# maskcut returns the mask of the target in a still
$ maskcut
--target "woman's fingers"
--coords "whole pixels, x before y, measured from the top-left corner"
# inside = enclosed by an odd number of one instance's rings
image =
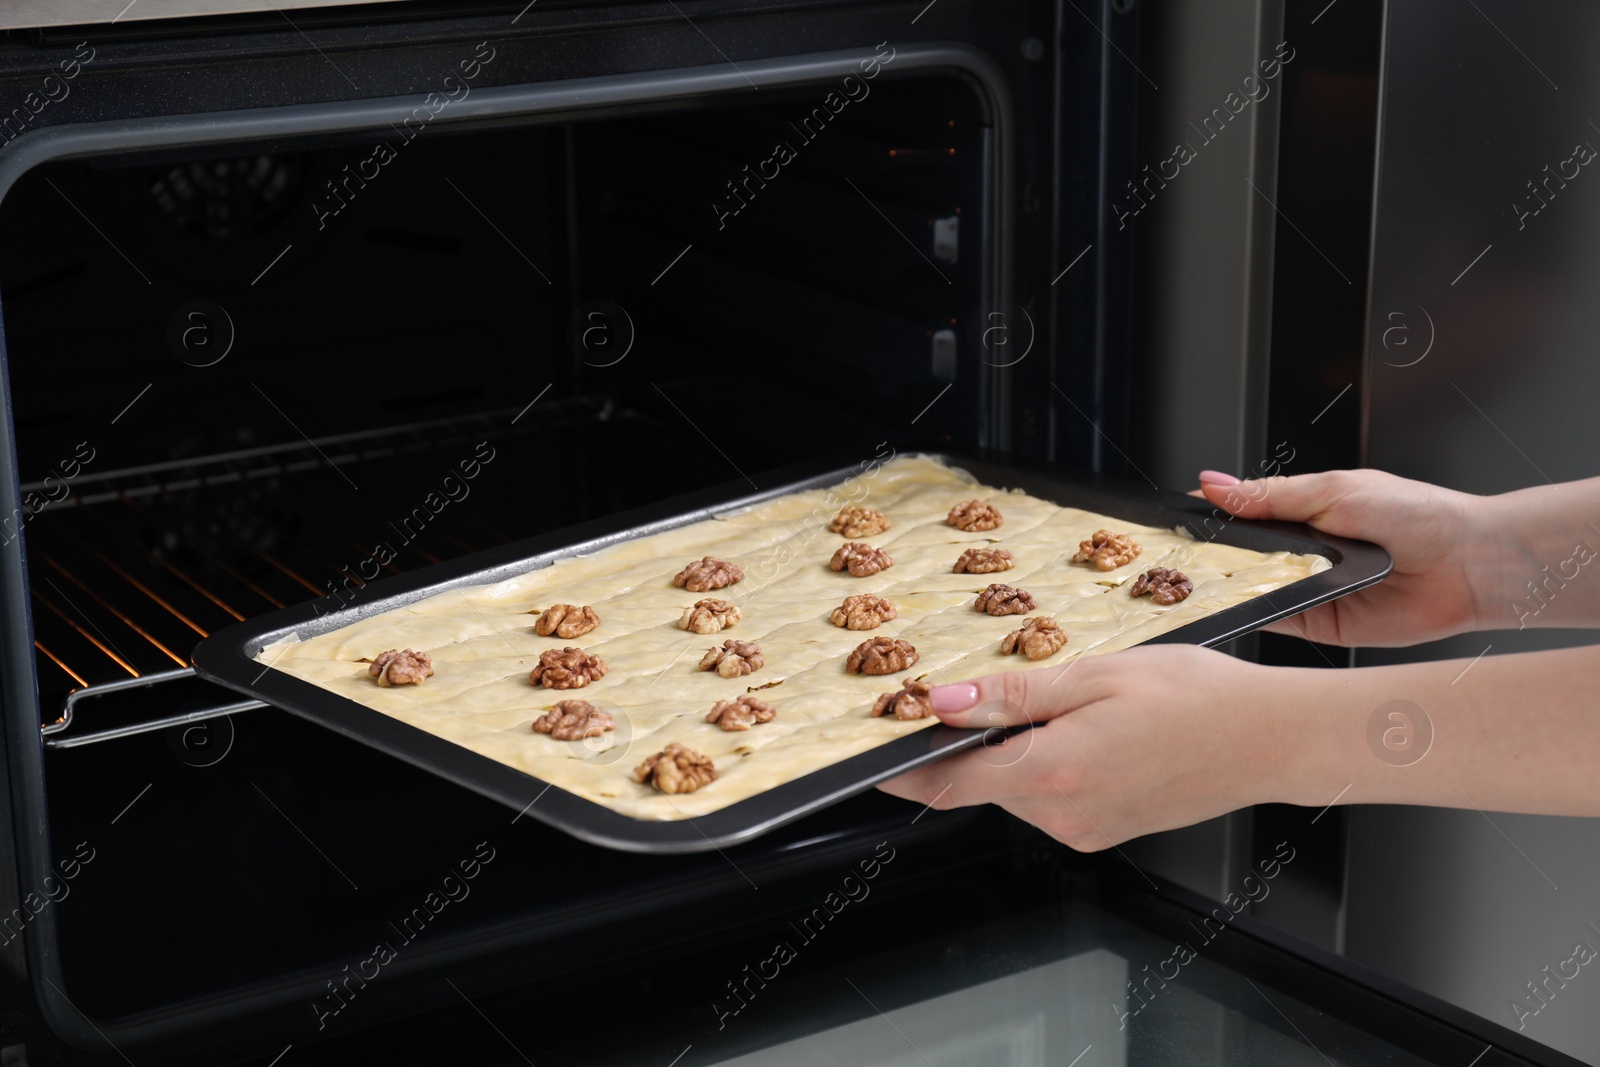
[[[1041,829],[1063,844],[1079,852],[1095,852],[1114,847],[1119,842],[1104,833],[1064,796],[1052,794],[1036,798],[1014,798],[999,802],[999,806],[1013,815]]]
[[[1202,480],[1200,488],[1207,501],[1241,518],[1284,520],[1317,524],[1318,520],[1354,491],[1358,481],[1354,471],[1331,471],[1310,474],[1246,480],[1231,486]]]
[[[878,788],[884,792],[929,808],[941,810],[991,803],[998,799],[997,786],[1004,784],[990,780],[979,785],[963,765],[965,753],[926,767],[919,768],[880,784]],[[1008,786],[1004,789],[1007,794],[1015,790]]]
[[[1275,621],[1261,628],[1269,632],[1304,638],[1313,642],[1339,644],[1340,620],[1340,607],[1336,602],[1315,606],[1302,613]]]
[[[1045,721],[1065,713],[1092,700],[1090,680],[1100,672],[1095,664],[1078,659],[1063,666],[1016,671],[983,677],[972,681],[936,686],[930,690],[930,703],[941,720],[951,726],[977,728],[1020,725]]]
[[[877,788],[886,793],[906,800],[929,805],[938,793],[939,788],[933,776],[933,772],[951,761],[947,760],[939,764],[915,769],[879,784]]]
[[[1036,826],[1077,851],[1096,851],[1114,846],[1129,835],[1119,829],[1120,838],[1108,837],[1082,806],[1051,785],[1043,763],[1060,760],[1060,753],[1032,752],[1031,736],[1044,731],[1027,731],[1006,739],[1003,745],[971,751],[913,771],[881,784],[878,789],[928,809],[946,810],[991,803]],[[1033,761],[1023,768],[1024,759]]]
[[[1292,636],[1307,636],[1308,632],[1303,614],[1279,620],[1262,626],[1260,631]]]
[[[1043,730],[1024,730],[1011,735],[998,731],[986,735],[982,745],[944,760],[906,773],[879,785],[884,792],[939,810],[993,803],[1005,805],[1038,792],[1040,779],[1059,758],[1035,749],[1044,742]]]

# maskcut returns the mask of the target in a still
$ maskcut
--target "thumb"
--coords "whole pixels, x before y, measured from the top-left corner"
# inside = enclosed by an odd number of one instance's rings
[[[1088,684],[1095,673],[1092,656],[1089,661],[1078,658],[1061,667],[1042,668],[991,675],[965,682],[935,686],[930,689],[930,703],[942,722],[953,727],[985,728],[1039,723],[1059,716],[1092,701]]]
[[[1312,523],[1348,496],[1354,487],[1344,470],[1299,475],[1249,479],[1230,485],[1202,482],[1200,488],[1207,500],[1237,517],[1253,519],[1272,519]]]

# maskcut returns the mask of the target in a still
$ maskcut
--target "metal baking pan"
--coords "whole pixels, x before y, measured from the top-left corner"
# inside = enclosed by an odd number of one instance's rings
[[[768,487],[752,493],[739,481],[366,584],[342,609],[327,612],[325,603],[305,602],[228,627],[199,642],[191,658],[199,676],[303,717],[506,804],[513,809],[593,844],[638,853],[688,853],[735,845],[850,797],[906,771],[983,743],[992,731],[934,726],[894,740],[698,818],[670,821],[633,819],[306,681],[263,665],[253,658],[266,646],[293,633],[307,639],[445,591],[496,582],[625,540],[638,538],[798,491],[835,486],[860,472],[855,465],[809,464],[767,474],[758,483]],[[1202,500],[1103,477],[1070,479],[1022,467],[954,456],[937,456],[991,486],[1023,489],[1035,497],[1149,526],[1186,528],[1198,538],[1265,552],[1319,553],[1332,560],[1331,568],[1151,639],[1216,646],[1275,621],[1381,581],[1393,566],[1389,555],[1376,545],[1334,537],[1297,524],[1229,520]]]

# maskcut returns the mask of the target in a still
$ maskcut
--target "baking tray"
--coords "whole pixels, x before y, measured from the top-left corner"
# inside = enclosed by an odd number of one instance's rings
[[[765,474],[758,483],[768,487],[751,493],[746,482],[735,482],[369,583],[340,609],[328,612],[325,600],[299,604],[228,627],[199,642],[191,659],[199,676],[310,720],[496,800],[541,822],[597,845],[631,852],[689,853],[736,845],[861,792],[911,769],[984,743],[995,734],[991,729],[926,728],[697,818],[672,821],[636,820],[311,683],[259,663],[253,658],[267,645],[296,633],[304,640],[445,591],[501,581],[578,555],[804,490],[834,486],[861,472],[856,464],[812,463]],[[1186,528],[1198,538],[1254,550],[1322,554],[1334,564],[1324,571],[1152,638],[1149,643],[1173,642],[1213,646],[1383,580],[1393,565],[1388,553],[1372,544],[1330,536],[1297,524],[1228,519],[1202,500],[1100,476],[1076,479],[1022,466],[951,455],[932,457],[967,471],[989,486],[1021,489],[1042,499],[1149,526]]]

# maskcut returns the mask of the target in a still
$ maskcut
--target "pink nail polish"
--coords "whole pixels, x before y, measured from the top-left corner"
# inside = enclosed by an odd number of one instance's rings
[[[969,709],[978,703],[979,695],[977,686],[967,683],[931,687],[929,694],[930,704],[936,712],[957,712]]]
[[[1199,474],[1199,482],[1204,485],[1232,486],[1240,483],[1240,479],[1230,474],[1212,470],[1202,470]]]

